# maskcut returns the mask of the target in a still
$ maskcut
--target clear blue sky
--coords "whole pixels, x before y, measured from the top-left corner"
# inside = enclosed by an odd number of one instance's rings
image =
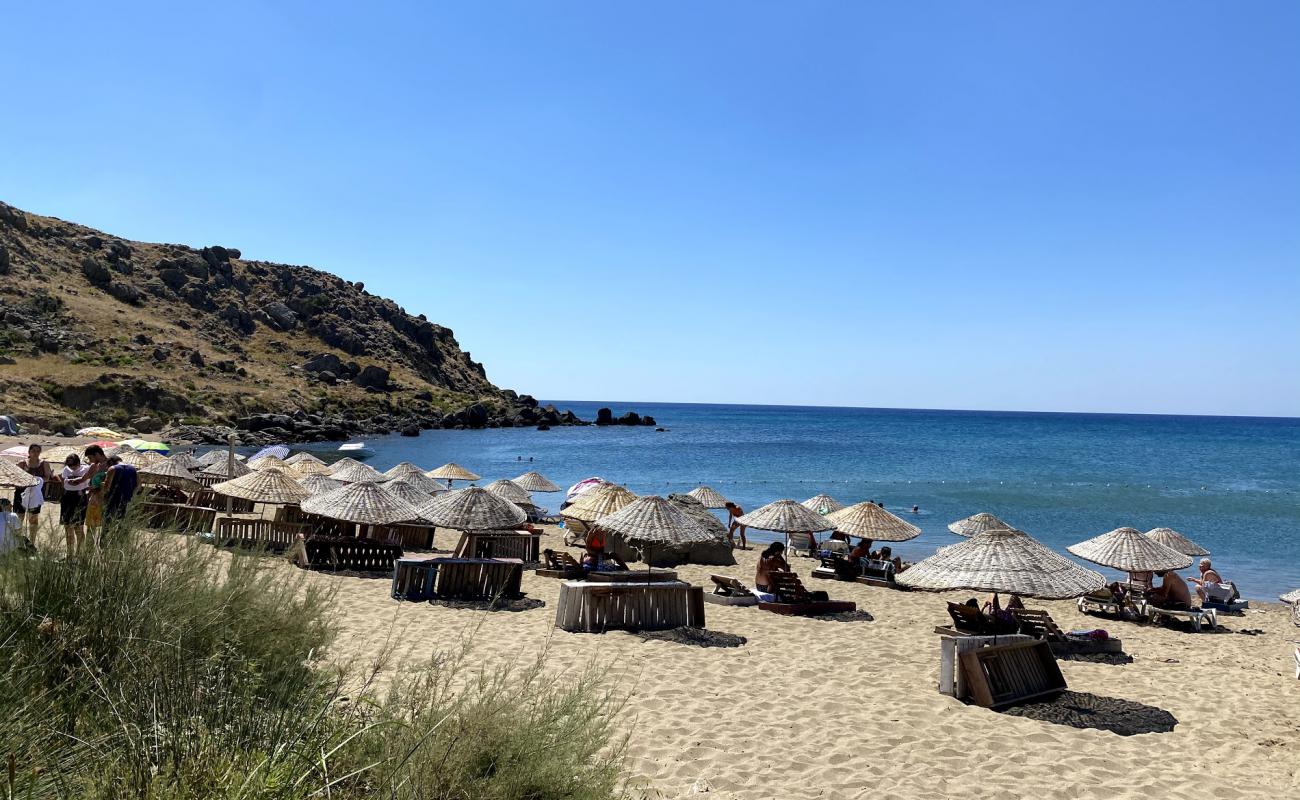
[[[6,8],[0,39],[7,111],[0,125],[0,200],[137,239],[237,246],[248,257],[307,264],[338,273],[450,327],[499,385],[553,398],[1014,409],[1300,415],[1300,4],[1292,2],[576,3],[347,4],[343,3],[23,3]]]

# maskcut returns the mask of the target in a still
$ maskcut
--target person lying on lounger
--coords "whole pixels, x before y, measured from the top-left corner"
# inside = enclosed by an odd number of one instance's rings
[[[628,571],[627,565],[618,555],[611,553],[606,553],[592,544],[587,544],[586,551],[581,563],[584,572],[599,571],[603,572],[610,571]]]
[[[779,571],[790,572],[792,571],[788,563],[783,556],[785,548],[784,543],[778,541],[771,544],[761,552],[756,572],[755,584],[758,590],[764,592],[771,592],[769,574]]]
[[[1160,573],[1161,581],[1160,585],[1152,589],[1148,596],[1148,601],[1157,608],[1173,610],[1184,610],[1189,609],[1191,605],[1190,592],[1186,583],[1174,570],[1168,570]]]

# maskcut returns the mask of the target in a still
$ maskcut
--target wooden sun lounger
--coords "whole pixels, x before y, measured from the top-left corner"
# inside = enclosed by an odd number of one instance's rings
[[[964,686],[974,704],[985,707],[996,708],[1042,697],[1055,696],[1068,687],[1047,642],[1035,640],[982,648],[965,652],[959,656]]]
[[[998,622],[989,618],[979,609],[968,605],[949,602],[947,609],[955,630],[960,634],[994,636],[1018,633],[1018,624]]]
[[[710,575],[710,579],[714,586],[713,592],[704,595],[704,600],[713,604],[740,606],[753,606],[759,603],[758,597],[746,586],[740,581],[733,577],[717,575]]]
[[[579,562],[567,552],[546,549],[542,553],[544,565],[536,570],[535,574],[541,577],[556,578],[571,580],[583,580],[585,574]]]
[[[1146,605],[1145,600],[1135,600],[1131,598],[1124,602],[1116,600],[1108,591],[1102,590],[1079,598],[1077,602],[1078,609],[1081,613],[1090,614],[1105,614],[1122,619],[1127,617],[1142,618],[1146,616]]]
[[[1104,653],[1122,653],[1122,642],[1118,639],[1088,639],[1071,636],[1059,628],[1048,611],[1037,609],[1013,609],[1011,612],[1019,626],[1019,632],[1046,641],[1056,656]]]
[[[820,615],[856,611],[856,603],[849,601],[830,601],[823,592],[809,593],[796,574],[787,572],[774,572],[769,575],[769,579],[773,582],[771,587],[776,598],[775,602],[759,602],[759,608],[781,614],[790,615]]]

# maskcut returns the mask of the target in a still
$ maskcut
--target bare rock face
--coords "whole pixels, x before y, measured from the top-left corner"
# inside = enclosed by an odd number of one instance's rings
[[[362,369],[353,380],[355,384],[363,388],[371,388],[383,391],[389,389],[389,370],[373,365],[368,365]]]

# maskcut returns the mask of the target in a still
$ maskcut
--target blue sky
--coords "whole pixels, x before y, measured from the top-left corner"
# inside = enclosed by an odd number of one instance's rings
[[[0,129],[0,200],[137,239],[237,246],[248,257],[309,265],[338,273],[452,328],[497,384],[551,398],[1050,410],[1300,415],[1300,6],[1292,2],[1212,3],[466,3],[454,5],[230,2],[215,4],[26,3],[6,10],[1,51],[8,110]]]

